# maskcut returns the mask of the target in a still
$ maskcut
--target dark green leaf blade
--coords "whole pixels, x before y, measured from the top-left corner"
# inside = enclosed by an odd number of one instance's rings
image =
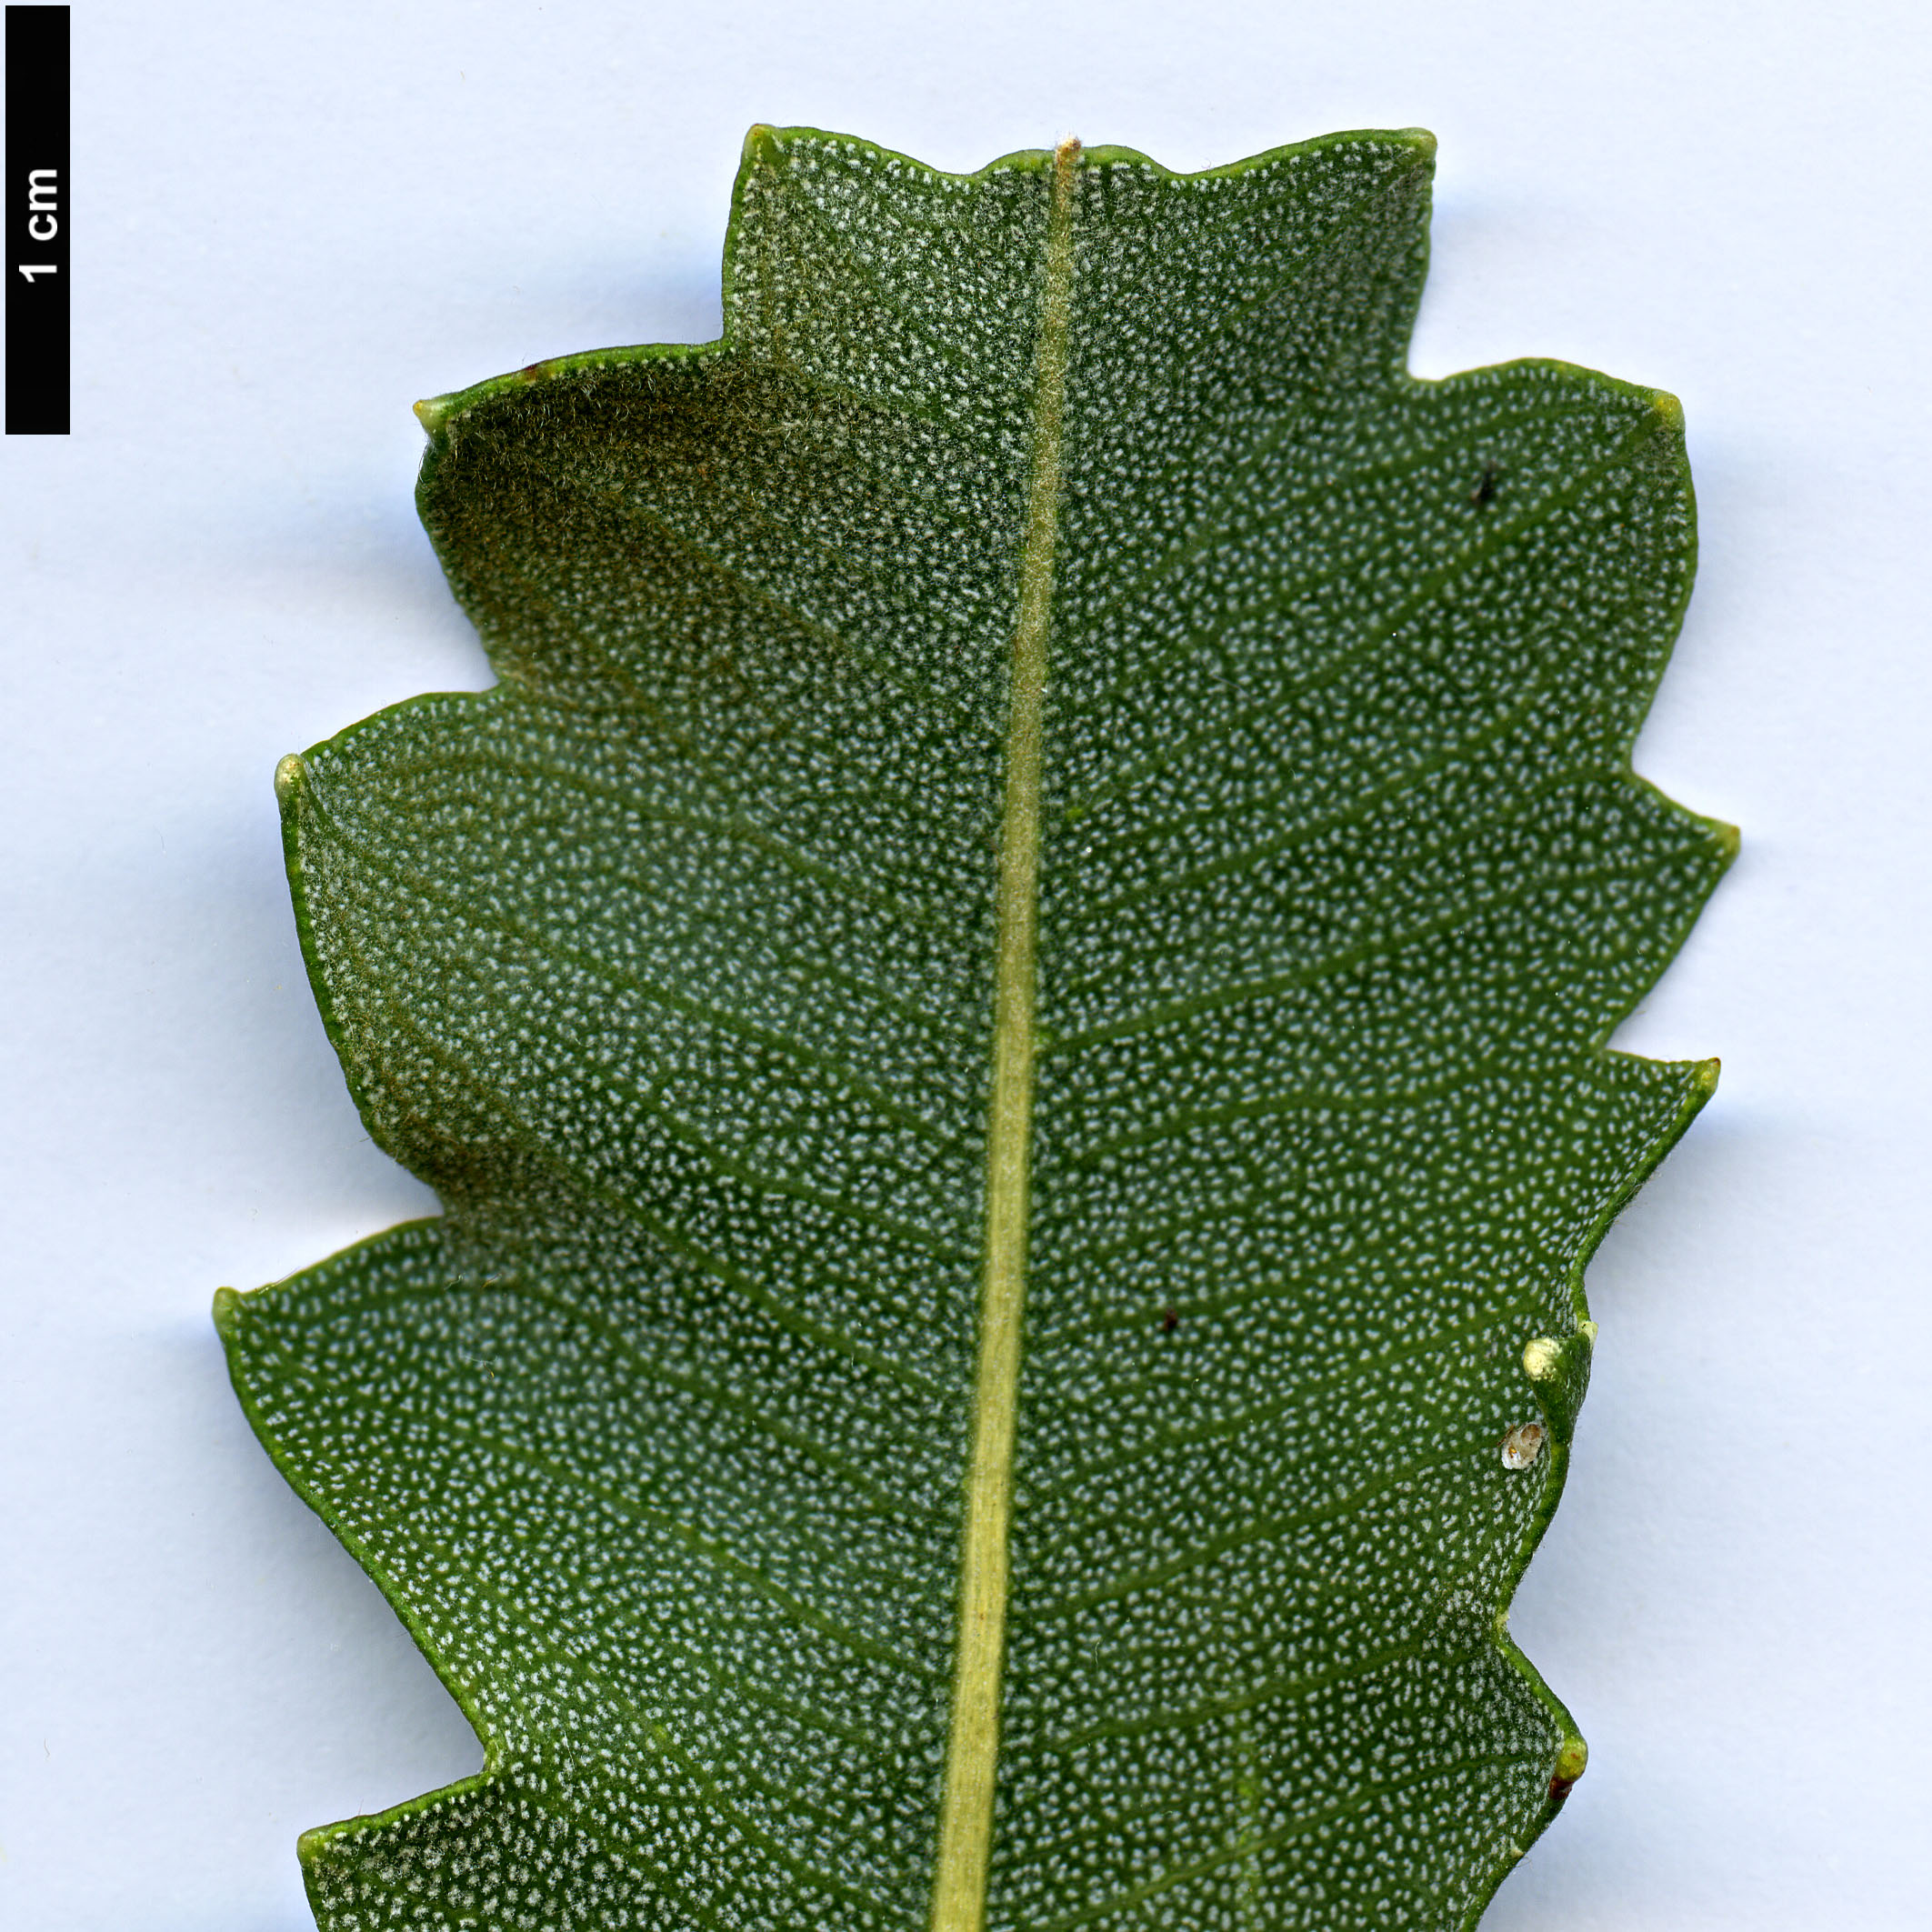
[[[1627,758],[1689,593],[1694,523],[1670,399],[1550,363],[1417,384],[1402,365],[1423,268],[1429,145],[1416,135],[1341,135],[1192,178],[1104,149],[1062,176],[1072,244],[1061,408],[1041,414],[1056,173],[1046,155],[953,178],[837,136],[755,130],[737,190],[720,345],[570,357],[428,405],[424,516],[504,682],[395,708],[284,766],[290,873],[319,998],[371,1133],[440,1191],[448,1210],[221,1310],[237,1387],[272,1455],[376,1577],[486,1740],[481,1779],[305,1841],[324,1926],[924,1926],[933,1907],[952,1711],[986,1225],[1010,663],[1027,573],[1048,585],[1026,1296],[992,1867],[967,1888],[992,1927],[1465,1925],[1581,1768],[1568,1720],[1502,1633],[1502,1611],[1558,1493],[1591,1340],[1580,1271],[1605,1226],[1709,1092],[1709,1070],[1608,1055],[1601,1043],[1666,965],[1730,854],[1731,837],[1636,780]],[[1054,465],[1050,546],[1027,535],[1045,450]],[[1537,1420],[1547,1444],[1506,1462],[1505,1437]]]

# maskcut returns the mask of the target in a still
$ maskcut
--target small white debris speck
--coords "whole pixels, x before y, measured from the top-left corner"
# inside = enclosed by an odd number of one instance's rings
[[[1517,1426],[1506,1436],[1501,1445],[1501,1459],[1506,1467],[1514,1471],[1527,1469],[1537,1461],[1542,1451],[1546,1441],[1546,1430],[1540,1423],[1531,1422]]]

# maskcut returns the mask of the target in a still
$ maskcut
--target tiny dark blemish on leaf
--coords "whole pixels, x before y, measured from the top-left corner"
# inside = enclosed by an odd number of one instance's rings
[[[1566,1799],[1577,1780],[1574,1777],[1566,1777],[1559,1774],[1551,1777],[1548,1787],[1548,1798],[1553,1803],[1560,1804]]]
[[[1161,1327],[1164,1334],[1172,1334],[1178,1326],[1179,1317],[1176,1310],[1170,1306],[1162,1310]]]
[[[1485,465],[1481,476],[1468,497],[1471,504],[1479,506],[1487,505],[1495,496],[1500,476],[1499,467],[1492,462]]]

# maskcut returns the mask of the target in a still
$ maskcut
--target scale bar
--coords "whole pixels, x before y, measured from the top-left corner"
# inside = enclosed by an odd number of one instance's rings
[[[69,435],[71,375],[69,268],[70,6],[8,5],[5,8],[5,108],[6,277],[5,435]]]

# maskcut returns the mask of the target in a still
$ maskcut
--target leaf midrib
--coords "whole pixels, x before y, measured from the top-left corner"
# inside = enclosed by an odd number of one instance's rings
[[[1036,1028],[1036,968],[1045,686],[1058,519],[1073,263],[1073,204],[1080,144],[1069,137],[1055,152],[1046,234],[1033,409],[1029,496],[1019,566],[1019,603],[1014,636],[997,886],[995,1010],[987,1136],[986,1245],[963,1527],[957,1646],[932,1902],[931,1932],[982,1932],[990,1859],[1009,1576],[1009,1534],[1026,1249]]]

